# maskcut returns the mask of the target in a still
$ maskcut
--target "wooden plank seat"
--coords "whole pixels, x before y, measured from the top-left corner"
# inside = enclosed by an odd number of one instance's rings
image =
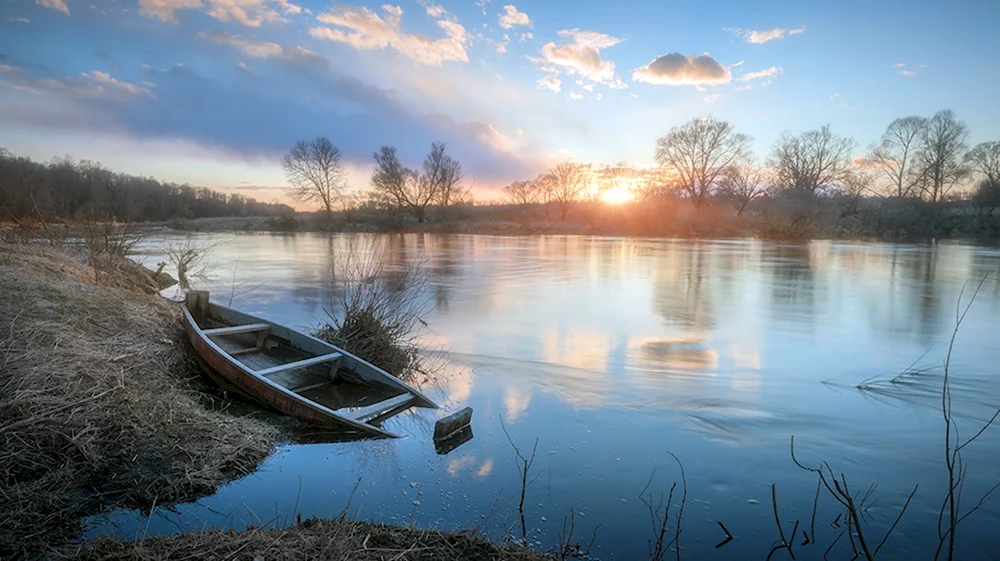
[[[341,359],[344,355],[336,352],[328,354],[309,358],[256,371],[257,375],[264,377],[283,372],[304,368],[311,366]]]
[[[219,336],[270,330],[271,325],[266,323],[257,323],[255,324],[250,324],[227,327],[208,329],[203,330],[203,334],[210,336]]]

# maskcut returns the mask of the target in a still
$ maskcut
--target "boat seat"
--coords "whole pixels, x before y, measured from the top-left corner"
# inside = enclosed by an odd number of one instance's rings
[[[256,374],[263,377],[267,377],[271,375],[292,370],[304,368],[318,364],[329,362],[341,359],[344,356],[340,353],[332,353],[325,355],[317,356],[256,371]]]
[[[210,336],[219,336],[270,330],[272,324],[264,323],[257,323],[255,324],[250,324],[227,327],[220,328],[204,329],[203,334]]]

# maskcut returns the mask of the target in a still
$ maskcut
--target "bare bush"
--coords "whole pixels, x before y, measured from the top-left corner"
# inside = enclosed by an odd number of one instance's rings
[[[329,321],[317,331],[321,338],[339,346],[402,379],[409,378],[415,372],[423,372],[416,340],[420,331],[426,324],[422,317],[430,309],[430,300],[426,293],[427,277],[419,263],[397,260],[387,237],[348,237],[346,249],[331,257],[330,275],[335,300],[324,310]]]

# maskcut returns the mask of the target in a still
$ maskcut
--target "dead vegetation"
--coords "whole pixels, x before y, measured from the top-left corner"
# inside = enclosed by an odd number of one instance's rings
[[[134,543],[103,537],[87,545],[58,552],[54,559],[75,559],[83,561],[126,560],[144,561],[194,559],[280,559],[289,561],[322,559],[359,561],[408,560],[433,561],[544,561],[554,558],[542,553],[532,552],[519,547],[498,545],[475,534],[430,531],[360,522],[312,519],[286,528],[254,529],[243,531],[219,530],[150,538]]]
[[[104,269],[94,284],[95,271],[61,252],[36,245],[0,245],[0,410],[0,538],[0,557],[38,555],[80,534],[80,518],[110,507],[127,508],[185,500],[213,492],[221,482],[249,473],[269,454],[280,435],[276,427],[260,420],[232,416],[224,411],[227,403],[210,397],[184,340],[177,308],[157,296],[134,292],[136,284],[121,277],[122,268]]]
[[[428,310],[429,302],[425,292],[427,280],[419,264],[398,259],[387,239],[379,237],[351,237],[345,249],[332,257],[330,276],[336,300],[325,310],[328,320],[316,333],[320,338],[338,346],[402,379],[410,379],[415,373],[427,371],[415,342],[421,328],[427,326],[422,317]]]

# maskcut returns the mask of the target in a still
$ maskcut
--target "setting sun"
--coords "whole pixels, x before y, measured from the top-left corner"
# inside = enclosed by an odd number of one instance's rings
[[[602,194],[602,200],[610,204],[621,204],[629,201],[633,198],[631,192],[625,188],[614,188]]]

